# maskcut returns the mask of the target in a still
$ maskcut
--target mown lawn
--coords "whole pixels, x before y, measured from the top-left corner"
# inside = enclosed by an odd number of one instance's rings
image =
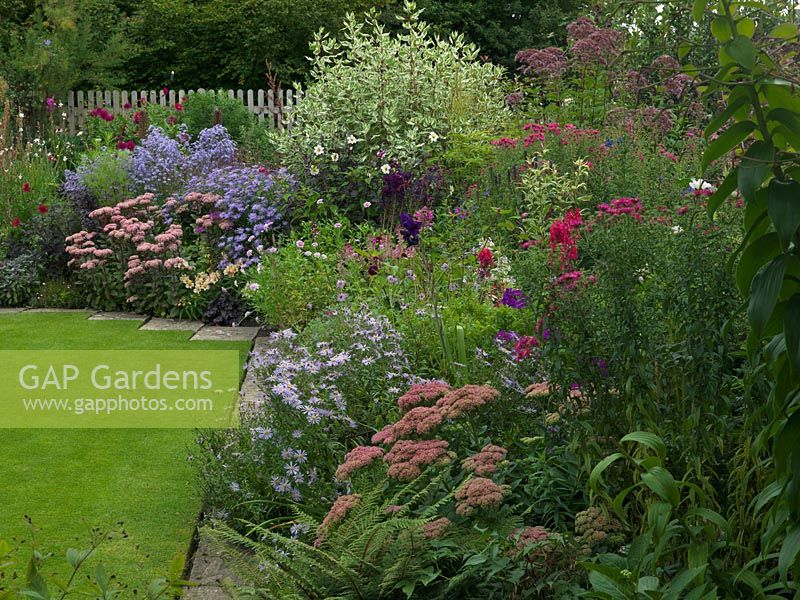
[[[82,548],[91,527],[111,528],[121,520],[129,538],[117,540],[102,547],[96,558],[104,562],[108,571],[135,588],[164,571],[173,555],[187,551],[201,503],[197,493],[192,465],[189,459],[195,438],[193,430],[82,429],[18,430],[0,429],[0,539],[27,538],[26,514],[33,520],[39,545],[58,554],[52,561],[52,571],[64,571],[64,555],[68,547]],[[24,313],[0,316],[0,350],[61,349],[150,349],[157,350],[238,349],[243,362],[250,345],[245,342],[189,342],[190,332],[138,331],[139,322],[121,321],[88,321],[88,313]]]

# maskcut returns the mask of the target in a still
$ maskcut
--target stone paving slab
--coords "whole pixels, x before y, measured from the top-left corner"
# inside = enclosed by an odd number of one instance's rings
[[[232,597],[222,588],[222,582],[236,582],[236,576],[226,565],[222,555],[209,544],[205,539],[201,538],[197,549],[192,560],[192,567],[189,580],[199,585],[195,587],[188,588],[184,597],[188,600],[228,600]]]
[[[30,313],[86,313],[93,314],[97,312],[96,310],[92,309],[78,309],[56,308],[33,308],[24,311]]]
[[[114,311],[105,312],[105,310],[91,315],[88,320],[115,321],[144,321],[149,318],[146,316],[133,313]]]
[[[154,317],[145,323],[139,330],[156,331],[187,331],[196,332],[203,327],[202,321],[194,321],[174,319],[156,318]]]
[[[260,331],[260,327],[238,327],[208,326],[208,324],[194,334],[190,340],[194,341],[252,341]]]
[[[3,314],[14,314],[19,313],[25,310],[27,310],[23,308],[0,308],[0,315]]]

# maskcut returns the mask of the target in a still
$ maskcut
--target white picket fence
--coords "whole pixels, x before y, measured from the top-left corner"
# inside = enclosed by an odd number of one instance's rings
[[[73,134],[85,128],[88,115],[94,108],[103,107],[114,115],[138,109],[142,99],[151,104],[156,104],[167,107],[172,107],[191,94],[207,92],[202,88],[195,90],[169,90],[166,94],[161,90],[128,91],[122,90],[81,90],[68,92],[66,106],[66,118],[70,132]],[[297,104],[302,94],[292,89],[279,89],[276,94],[272,89],[244,90],[227,90],[228,98],[237,98],[262,122],[266,122],[270,128],[282,128],[290,112]]]

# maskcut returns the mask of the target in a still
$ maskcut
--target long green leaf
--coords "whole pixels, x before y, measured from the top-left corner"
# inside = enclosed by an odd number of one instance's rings
[[[748,317],[756,336],[761,336],[775,308],[783,281],[786,264],[786,257],[782,255],[775,258],[759,272],[753,279],[748,310]]]
[[[755,129],[755,124],[751,121],[747,120],[736,123],[724,132],[714,141],[710,143],[702,158],[702,169],[705,171],[711,163],[732,150],[740,143]]]
[[[792,180],[785,182],[773,179],[768,186],[768,206],[769,214],[784,248],[788,248],[800,226],[800,184]]]

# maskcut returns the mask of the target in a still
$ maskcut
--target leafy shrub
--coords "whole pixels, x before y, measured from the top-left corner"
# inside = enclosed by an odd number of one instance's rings
[[[211,91],[203,93],[197,93],[187,96],[183,104],[183,116],[190,135],[196,136],[204,129],[210,128],[216,125],[223,125],[236,142],[241,142],[253,127],[256,119],[240,99],[229,98],[224,91],[215,92]]]
[[[93,157],[89,155],[84,156],[81,164],[77,167],[76,172],[82,184],[101,206],[112,206],[129,197],[131,190],[131,183],[129,174],[131,166],[131,158],[129,152],[123,150],[99,152]]]
[[[316,35],[313,45],[312,82],[304,92],[303,100],[292,113],[292,125],[288,135],[279,138],[279,149],[286,165],[319,193],[327,194],[352,211],[355,200],[379,201],[376,193],[384,176],[408,172],[420,176],[426,159],[446,149],[449,134],[495,129],[505,116],[500,92],[502,69],[479,61],[477,48],[465,42],[463,36],[453,35],[444,40],[432,37],[412,3],[407,5],[402,23],[403,31],[396,36],[388,34],[373,14],[362,24],[352,15],[346,20],[341,38],[337,41],[325,34]]]
[[[253,406],[245,406],[240,430],[230,432],[210,432],[202,436],[202,482],[209,505],[228,511],[230,523],[242,519],[258,522],[282,509],[290,500],[301,501],[307,512],[318,513],[337,490],[332,473],[346,451],[362,437],[382,425],[392,398],[408,379],[408,365],[399,343],[399,337],[386,319],[363,311],[343,310],[313,322],[300,335],[288,330],[272,334],[268,342],[253,353],[251,365],[261,391],[261,399]]]
[[[26,253],[15,257],[0,260],[0,306],[9,307],[27,306],[34,297],[40,286],[40,274],[41,270],[40,255]]]

